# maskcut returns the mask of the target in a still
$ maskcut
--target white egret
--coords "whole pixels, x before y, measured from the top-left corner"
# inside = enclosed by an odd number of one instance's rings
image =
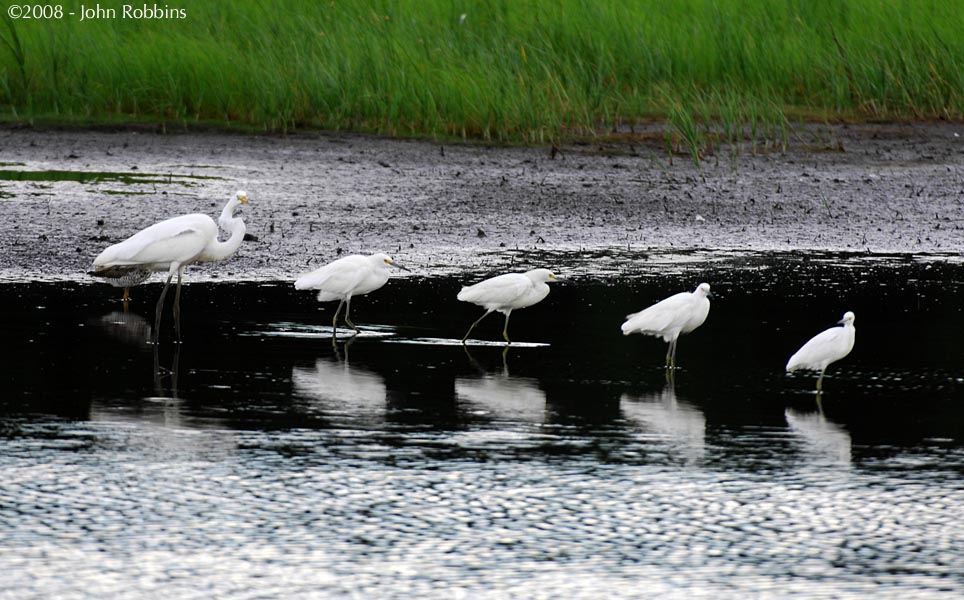
[[[383,253],[376,253],[369,256],[359,255],[351,255],[340,258],[298,278],[293,285],[299,290],[310,289],[320,290],[316,299],[323,302],[336,300],[340,301],[332,320],[333,338],[337,333],[337,318],[343,305],[346,305],[345,321],[354,331],[359,331],[350,318],[350,302],[352,297],[367,294],[384,286],[389,278],[389,268],[394,267],[407,271],[406,267],[394,262],[391,257]]]
[[[173,309],[177,339],[181,339],[179,301],[184,268],[192,263],[220,261],[227,259],[237,251],[244,237],[246,229],[244,222],[234,214],[240,206],[248,203],[246,191],[238,191],[235,196],[226,204],[217,222],[207,215],[198,213],[179,216],[159,222],[104,250],[93,261],[94,275],[117,281],[133,281],[144,272],[167,271],[168,276],[156,306],[155,326],[153,336],[157,340],[165,297],[174,274],[178,275],[174,305]],[[219,226],[229,233],[228,239],[222,242],[218,238]]]
[[[710,285],[702,282],[693,292],[682,292],[669,297],[639,312],[627,315],[626,321],[620,326],[624,335],[639,333],[659,337],[669,343],[665,366],[669,368],[675,368],[675,357],[678,338],[681,334],[691,332],[703,324],[710,310]]]
[[[473,303],[486,309],[485,313],[472,324],[462,340],[463,345],[472,331],[480,321],[494,311],[499,311],[505,315],[505,322],[503,336],[507,343],[511,344],[507,331],[509,319],[512,310],[532,306],[545,298],[550,290],[547,283],[558,279],[550,270],[540,268],[521,273],[514,273],[499,275],[470,286],[463,287],[457,296],[457,300]]]
[[[847,311],[839,322],[843,327],[832,327],[818,334],[805,343],[789,360],[786,366],[788,372],[799,369],[816,370],[820,371],[816,387],[818,394],[822,389],[822,381],[828,365],[847,356],[853,348],[855,341],[854,312]]]

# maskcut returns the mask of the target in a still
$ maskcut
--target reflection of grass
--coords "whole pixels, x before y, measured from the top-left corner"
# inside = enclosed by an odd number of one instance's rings
[[[485,2],[454,2],[450,0],[286,1],[279,4],[238,0],[189,4],[187,19],[77,21],[73,19],[9,21],[0,30],[0,112],[6,119],[222,125],[269,130],[318,127],[403,134],[428,134],[512,141],[552,141],[654,117],[668,119],[674,143],[697,155],[720,141],[778,146],[786,141],[789,118],[962,118],[964,107],[964,4],[934,2],[743,0],[597,0],[590,2],[559,2],[555,0],[489,0]],[[67,1],[66,10],[78,10],[80,2]]]

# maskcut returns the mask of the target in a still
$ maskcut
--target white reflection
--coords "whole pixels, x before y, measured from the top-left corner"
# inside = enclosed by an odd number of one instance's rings
[[[115,311],[93,320],[94,324],[112,338],[129,344],[146,346],[150,342],[152,328],[149,322],[143,317],[134,313]]]
[[[851,438],[848,432],[840,426],[826,419],[822,411],[803,412],[788,408],[785,412],[786,421],[790,430],[802,444],[804,450],[809,454],[843,464],[851,464]]]
[[[455,390],[458,401],[466,403],[471,412],[501,420],[541,424],[545,422],[546,404],[546,397],[544,392],[538,388],[535,382],[520,378],[513,378],[504,373],[500,375],[484,375],[480,378],[458,378],[455,382]]]
[[[328,416],[377,416],[383,418],[387,407],[387,392],[383,377],[364,368],[350,366],[347,355],[343,361],[337,357],[317,359],[314,368],[292,367],[292,380],[295,391],[303,397],[310,398],[313,406]]]
[[[637,424],[642,430],[666,441],[672,453],[678,454],[688,462],[700,460],[705,456],[705,418],[701,410],[690,404],[677,398],[674,383],[671,378],[660,392],[637,395],[626,393],[621,397],[621,408],[624,418]]]
[[[456,378],[455,383],[456,400],[465,404],[469,412],[499,420],[540,424],[546,422],[546,396],[535,381],[523,378],[510,377],[507,362],[508,345],[502,352],[502,371],[498,374],[490,374],[485,372],[465,346],[465,351],[469,360],[482,374],[477,378]]]

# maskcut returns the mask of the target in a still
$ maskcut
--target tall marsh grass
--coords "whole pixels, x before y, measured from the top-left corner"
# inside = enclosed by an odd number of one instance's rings
[[[186,9],[186,19],[130,20],[10,20],[0,24],[0,118],[10,121],[47,120],[80,123],[157,121],[182,125],[211,124],[279,131],[306,128],[359,130],[397,135],[462,136],[489,140],[543,142],[628,127],[644,119],[663,119],[672,143],[696,154],[720,141],[777,144],[786,139],[787,122],[798,119],[962,119],[964,109],[964,0],[621,0],[214,0],[176,4]],[[120,9],[121,1],[99,0],[100,7]],[[67,11],[79,11],[80,1],[63,1]]]

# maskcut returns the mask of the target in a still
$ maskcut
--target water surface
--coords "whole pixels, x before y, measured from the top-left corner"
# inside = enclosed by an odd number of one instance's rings
[[[6,358],[0,414],[0,596],[97,598],[298,597],[628,598],[633,597],[959,597],[964,591],[964,479],[964,361],[959,342],[963,266],[940,261],[834,259],[780,258],[683,263],[673,268],[602,279],[580,276],[556,287],[542,304],[513,314],[510,332],[518,344],[500,345],[501,317],[493,314],[475,332],[483,339],[464,348],[456,343],[479,311],[453,300],[460,285],[477,277],[393,279],[383,290],[353,302],[353,317],[365,332],[349,343],[331,341],[331,310],[285,282],[190,284],[183,292],[185,342],[176,346],[169,320],[162,326],[160,346],[148,345],[159,284],[138,286],[125,316],[114,287],[74,282],[0,284]],[[622,315],[702,281],[709,281],[718,295],[705,325],[679,342],[679,371],[669,380],[661,368],[665,347],[658,339],[620,336]],[[847,309],[857,313],[857,344],[851,356],[830,368],[819,405],[810,375],[786,376],[782,370],[788,356],[810,336],[833,324]]]

